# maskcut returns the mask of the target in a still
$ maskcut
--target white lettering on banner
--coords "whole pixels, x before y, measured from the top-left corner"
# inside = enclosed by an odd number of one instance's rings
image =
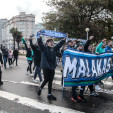
[[[74,58],[71,63],[70,57],[66,57],[65,62],[65,64],[63,72],[64,77],[67,77],[67,74],[71,74],[73,79],[74,77],[75,79],[76,71],[77,60],[78,59]]]
[[[104,62],[102,72],[105,73],[106,73],[107,61],[107,59],[104,59]]]
[[[91,77],[89,66],[88,60],[86,58],[86,74],[88,78]]]
[[[86,74],[85,73],[86,69],[85,64],[83,59],[80,59],[80,65],[78,69],[78,73],[76,77],[76,78],[80,78],[80,76],[85,77]]]
[[[111,65],[111,58],[109,58],[107,64],[106,72],[109,72]]]
[[[97,70],[99,77],[102,73],[101,67],[102,65],[102,59],[98,59],[100,60],[97,60]]]
[[[71,60],[69,56],[68,56],[64,58],[66,59],[65,60],[63,74],[64,78],[67,78],[68,75],[71,75],[72,79],[87,78],[91,77],[89,78],[95,77],[95,78],[99,77],[103,74],[109,72],[111,65],[111,58],[97,59],[98,60],[94,59],[90,60],[91,64],[90,62],[90,66],[89,63],[88,59],[77,59],[75,56],[74,59]]]
[[[95,64],[95,60],[92,60],[92,77],[97,77],[97,72]]]

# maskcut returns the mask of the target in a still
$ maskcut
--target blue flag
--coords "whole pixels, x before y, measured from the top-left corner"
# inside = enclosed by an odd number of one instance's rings
[[[42,30],[38,32],[37,33],[37,37],[38,39],[40,35],[48,36],[52,37],[61,38],[67,38],[68,37],[66,33],[57,32],[55,31],[46,30]]]

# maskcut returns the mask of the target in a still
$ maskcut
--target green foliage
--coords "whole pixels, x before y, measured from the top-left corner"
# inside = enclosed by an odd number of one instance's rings
[[[90,30],[89,34],[95,36],[95,40],[97,41],[102,39],[103,38],[110,38],[113,34],[113,30],[110,29],[113,29],[113,19],[110,17],[113,16],[113,7],[112,3],[113,4],[112,0],[61,0],[55,1],[57,0],[53,0],[47,3],[47,4],[55,9],[45,14],[43,18],[44,24],[44,26],[46,29],[59,31],[61,32],[68,33],[69,37],[86,38],[86,35],[85,28],[89,27],[90,29]]]
[[[21,40],[22,36],[22,32],[18,31],[16,27],[15,29],[14,27],[10,29],[10,33],[12,34],[14,41],[13,39],[14,43],[14,50],[15,48],[15,41],[16,41],[18,45],[18,50],[19,48],[19,44]]]

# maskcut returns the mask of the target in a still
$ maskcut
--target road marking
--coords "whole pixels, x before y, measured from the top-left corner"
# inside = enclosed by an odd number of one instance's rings
[[[49,112],[54,113],[84,113],[82,112],[71,109],[63,107],[58,106],[51,104],[50,104],[43,102],[44,103],[40,102],[39,102],[36,100],[24,97],[19,96],[8,92],[2,91],[0,91],[0,97],[10,100],[14,102],[19,103],[23,105],[25,105],[31,107],[35,109],[39,109],[43,111],[45,110],[49,110]],[[19,101],[14,101],[17,100]]]
[[[7,111],[1,110],[0,113],[9,113]]]

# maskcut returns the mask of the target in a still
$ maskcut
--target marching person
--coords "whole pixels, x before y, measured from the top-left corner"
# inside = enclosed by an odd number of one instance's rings
[[[3,62],[2,57],[2,53],[0,51],[0,60],[1,64],[0,69],[0,85],[3,85],[2,78],[2,74],[1,65],[3,68]]]
[[[8,55],[8,57],[9,67],[12,67],[12,62],[13,54],[11,50],[9,50]]]
[[[16,59],[16,66],[18,66],[17,62],[18,60],[18,49],[16,47],[15,50],[13,52],[14,59],[13,62],[13,64]]]
[[[4,46],[1,45],[1,50],[3,55],[4,67],[6,70],[6,66],[8,57],[8,49]]]
[[[30,45],[33,51],[34,55],[34,59],[35,71],[33,82],[35,82],[36,84],[37,80],[36,81],[37,74],[38,74],[40,82],[41,83],[42,82],[41,71],[40,65],[41,59],[41,52],[38,45],[38,43],[37,41],[36,45],[33,45],[31,36],[29,40],[30,40]]]
[[[97,55],[103,53],[105,53],[106,41],[106,39],[103,39],[101,43],[97,46],[95,52]],[[98,82],[95,84],[95,90],[101,90],[101,86],[100,88],[99,83],[104,84],[101,82],[102,81]]]
[[[27,69],[27,73],[26,73],[27,75],[29,70],[30,72],[30,76],[33,76],[32,71],[32,62],[33,58],[32,60],[33,54],[33,50],[32,52],[31,46],[28,47],[24,39],[25,38],[22,39],[24,46],[25,44],[25,48],[27,53],[26,54],[28,65]]]
[[[84,46],[84,51],[89,53],[93,53],[93,48],[91,44],[90,45],[92,38],[93,40],[94,36],[90,36],[89,39],[90,40],[87,40],[86,44]],[[95,97],[100,95],[96,92],[95,91],[94,86],[92,85],[90,85],[88,86],[90,90],[90,94],[91,96],[95,96]]]
[[[47,98],[50,100],[56,100],[56,97],[52,95],[51,91],[52,89],[52,83],[54,78],[56,65],[56,56],[57,52],[62,46],[65,42],[65,39],[61,40],[59,43],[54,46],[54,42],[53,39],[48,39],[46,42],[47,46],[44,45],[42,41],[42,40],[41,36],[38,40],[38,42],[41,52],[41,67],[43,70],[44,77],[44,81],[43,82],[39,88],[37,94],[38,92],[39,97],[41,94],[41,92],[44,86],[48,83],[48,94]]]

